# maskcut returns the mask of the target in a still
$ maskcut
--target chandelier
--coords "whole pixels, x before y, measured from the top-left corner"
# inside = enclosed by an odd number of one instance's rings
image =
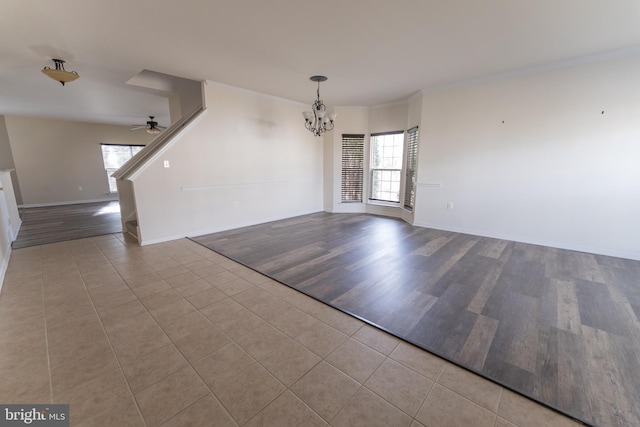
[[[45,74],[54,80],[58,81],[64,86],[66,82],[71,82],[79,78],[79,74],[75,71],[65,71],[64,66],[65,61],[60,59],[52,59],[55,65],[55,69],[45,66],[42,71]]]
[[[326,131],[331,131],[334,127],[334,121],[337,115],[336,113],[327,114],[326,107],[320,97],[319,90],[320,82],[326,81],[328,77],[322,76],[311,76],[310,80],[318,83],[317,94],[317,99],[312,106],[312,111],[306,111],[302,113],[305,119],[305,127],[315,135],[313,136],[321,136]]]

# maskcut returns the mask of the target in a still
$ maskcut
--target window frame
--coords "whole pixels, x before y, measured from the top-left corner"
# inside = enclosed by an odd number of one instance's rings
[[[112,176],[116,171],[136,154],[143,149],[146,145],[138,144],[126,144],[104,143],[100,143],[100,147],[103,164],[106,173],[107,181],[108,194],[118,194],[117,185],[115,185],[116,180]],[[129,148],[130,155],[128,159],[117,168],[110,167],[112,168],[107,167],[107,160],[105,156],[104,146],[119,147],[125,147]],[[134,147],[139,149],[134,152]],[[112,187],[112,183],[114,184]]]
[[[375,133],[371,133],[369,137],[369,177],[368,200],[369,203],[378,204],[388,204],[394,206],[399,206],[402,199],[402,192],[404,164],[404,155],[405,131],[395,131]],[[389,135],[403,135],[403,140],[401,146],[402,152],[399,157],[401,162],[400,168],[386,168],[374,167],[374,138]],[[397,172],[399,176],[397,181],[398,185],[398,200],[391,200],[375,198],[373,197],[374,187],[374,175],[376,171],[385,172]]]

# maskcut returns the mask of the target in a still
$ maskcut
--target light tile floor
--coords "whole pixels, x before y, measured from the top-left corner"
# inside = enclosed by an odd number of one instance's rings
[[[118,234],[13,250],[0,299],[0,403],[70,403],[72,426],[386,426],[571,426],[575,422],[295,291],[185,239],[141,248]]]

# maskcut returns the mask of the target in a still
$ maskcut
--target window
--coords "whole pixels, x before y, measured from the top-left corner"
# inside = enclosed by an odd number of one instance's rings
[[[402,131],[371,135],[371,165],[370,188],[369,200],[399,203],[400,199],[401,176],[402,172],[404,135]]]
[[[342,134],[342,179],[341,200],[343,203],[356,202],[363,202],[363,183],[364,161],[364,135],[356,135]]]
[[[404,207],[409,210],[414,209],[417,174],[417,160],[418,138],[418,126],[407,130],[407,148],[406,165],[405,178],[404,201]]]
[[[117,145],[101,144],[104,165],[106,170],[110,193],[117,193],[116,179],[110,176],[116,171],[145,146],[140,145]]]

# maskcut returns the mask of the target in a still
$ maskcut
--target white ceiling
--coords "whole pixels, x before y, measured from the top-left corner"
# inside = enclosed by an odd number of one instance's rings
[[[125,83],[144,69],[195,80],[211,80],[310,104],[315,99],[315,83],[308,81],[311,75],[324,74],[330,79],[321,85],[321,96],[328,105],[377,105],[401,100],[420,90],[457,82],[615,51],[640,52],[640,0],[329,0],[319,1],[297,0],[85,0],[3,0],[0,9],[0,114],[39,116],[120,124],[144,123],[147,115],[154,115],[167,125],[168,109],[166,99]],[[66,69],[78,71],[82,78],[64,87],[40,73],[44,65],[52,66],[51,57],[67,60]]]

